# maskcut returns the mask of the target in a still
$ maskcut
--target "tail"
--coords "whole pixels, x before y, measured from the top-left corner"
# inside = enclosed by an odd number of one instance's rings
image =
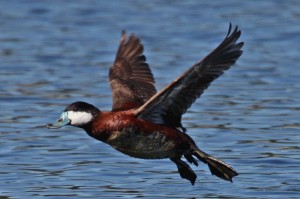
[[[198,149],[197,148],[193,154],[194,155],[200,160],[206,164],[208,164],[208,166],[213,176],[214,175],[224,180],[232,182],[232,179],[233,177],[238,175],[238,174],[232,167],[221,160],[218,159],[209,155],[202,151]]]

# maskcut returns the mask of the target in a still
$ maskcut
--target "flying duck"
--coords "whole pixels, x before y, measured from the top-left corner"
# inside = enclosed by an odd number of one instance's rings
[[[111,111],[102,111],[88,103],[79,101],[71,104],[66,107],[57,121],[53,124],[48,124],[47,128],[59,128],[66,125],[78,127],[86,131],[88,135],[109,145],[119,151],[131,157],[146,159],[161,159],[168,158],[177,166],[180,176],[188,180],[194,185],[197,176],[190,166],[181,158],[185,158],[190,163],[198,166],[197,160],[207,164],[212,174],[224,180],[232,181],[232,177],[239,175],[230,165],[200,150],[194,141],[187,133],[181,122],[182,116],[192,104],[204,91],[210,84],[214,80],[220,76],[235,63],[242,53],[243,42],[237,42],[241,34],[237,26],[233,31],[230,23],[228,33],[220,45],[203,59],[195,64],[171,83],[158,92],[155,87],[155,81],[145,57],[143,53],[143,46],[139,38],[132,34],[127,38],[125,31],[122,32],[120,43],[114,63],[110,68],[109,73],[109,80],[112,94],[113,103]]]

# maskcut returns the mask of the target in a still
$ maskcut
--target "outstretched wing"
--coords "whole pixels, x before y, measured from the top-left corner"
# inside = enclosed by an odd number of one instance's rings
[[[132,34],[127,39],[125,31],[123,31],[119,47],[114,64],[110,67],[109,76],[110,84],[112,91],[113,105],[112,110],[114,111],[125,110],[139,107],[152,97],[156,92],[154,79],[150,69],[146,62],[146,58],[143,54],[143,46],[138,38]]]
[[[156,94],[148,101],[144,105],[137,109],[135,113],[139,118],[151,121],[158,124],[162,124],[177,128],[180,127],[184,132],[185,130],[181,124],[181,117],[198,97],[199,97],[210,84],[214,80],[224,73],[224,71],[230,68],[242,54],[242,50],[243,42],[237,43],[241,33],[237,26],[231,33],[231,23],[227,35],[220,45],[201,61],[197,63],[158,93]]]

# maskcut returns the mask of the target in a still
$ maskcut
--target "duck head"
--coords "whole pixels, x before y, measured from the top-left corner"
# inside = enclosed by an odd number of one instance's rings
[[[92,105],[85,102],[81,102],[79,101],[71,104],[67,106],[63,112],[60,117],[55,123],[51,124],[51,123],[47,125],[47,128],[60,128],[66,125],[69,125],[79,127],[84,129],[88,127],[92,122],[96,116],[100,113],[100,110]]]

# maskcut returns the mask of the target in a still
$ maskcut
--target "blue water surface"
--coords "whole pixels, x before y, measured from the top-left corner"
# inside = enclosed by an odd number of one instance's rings
[[[0,0],[0,176],[0,198],[9,199],[37,198],[41,199],[80,198],[260,198],[300,198],[300,138],[299,134],[300,122],[300,55],[300,1],[240,1],[236,0],[218,1],[133,1],[98,1],[94,0],[80,1],[68,1],[36,0],[12,1]],[[188,133],[204,151],[222,159],[232,165],[241,174],[234,179],[234,183],[229,183],[211,175],[206,165],[201,164],[198,168],[194,167],[198,176],[195,186],[180,178],[175,165],[168,160],[144,160],[131,158],[116,151],[110,147],[87,136],[81,129],[71,127],[55,130],[44,129],[45,124],[55,121],[68,103],[80,100],[91,103],[103,110],[111,110],[111,93],[108,82],[108,67],[113,63],[122,30],[133,32],[142,39],[148,60],[156,79],[156,87],[160,89],[206,55],[220,43],[227,33],[229,22],[239,26],[242,31],[241,40],[245,42],[244,53],[235,66],[214,82],[202,96],[183,117],[183,125],[188,128]]]

